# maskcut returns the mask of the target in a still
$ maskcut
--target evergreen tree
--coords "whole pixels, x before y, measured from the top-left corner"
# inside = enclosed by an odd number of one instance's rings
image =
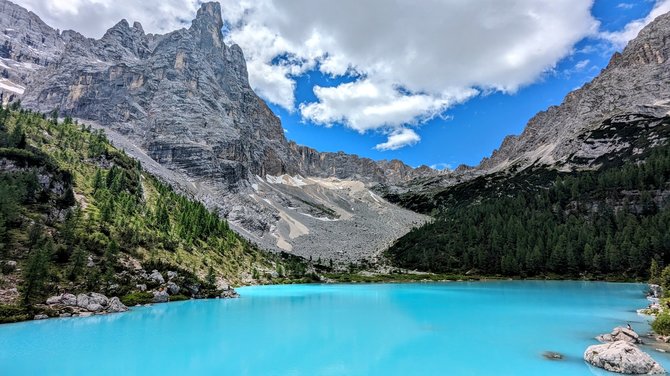
[[[22,289],[23,303],[28,306],[41,301],[46,289],[46,283],[48,278],[51,254],[53,243],[49,240],[32,251],[27,261],[23,274],[23,284]]]

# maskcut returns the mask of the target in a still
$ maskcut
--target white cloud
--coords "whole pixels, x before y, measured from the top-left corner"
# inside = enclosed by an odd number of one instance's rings
[[[609,41],[617,48],[623,48],[630,40],[634,39],[643,28],[659,16],[670,11],[670,0],[657,0],[651,12],[644,18],[632,21],[625,26],[623,30],[616,32],[607,32],[601,33],[601,37]]]
[[[617,6],[617,8],[624,9],[629,10],[627,9],[632,9],[635,5],[636,4],[628,3],[619,3]]]
[[[477,94],[476,90],[467,88],[460,91],[444,92],[439,95],[416,94],[404,93],[390,83],[375,82],[370,79],[362,79],[354,82],[344,83],[334,87],[326,87],[314,86],[314,92],[318,101],[299,105],[302,116],[316,123],[328,126],[334,123],[341,123],[361,133],[371,130],[380,129],[396,129],[408,124],[414,124],[430,119],[439,114],[446,108],[456,103],[461,102]]]
[[[575,70],[580,71],[587,67],[589,65],[590,61],[589,59],[585,59],[576,63],[574,67]]]
[[[403,147],[413,145],[417,143],[421,140],[420,136],[413,130],[408,128],[400,128],[395,130],[388,136],[388,140],[386,142],[376,145],[375,149],[382,151],[391,150],[396,150]]]
[[[62,30],[73,29],[89,37],[100,38],[105,31],[122,19],[126,19],[131,22],[137,21],[141,22],[146,32],[165,33],[183,27],[188,27],[198,7],[200,0],[172,0],[150,1],[122,0],[11,0],[37,14],[49,25]]]
[[[222,0],[223,15],[228,24],[227,39],[242,46],[249,64],[250,83],[264,98],[291,111],[298,109],[305,120],[325,125],[342,124],[359,132],[380,131],[388,135],[390,140],[378,146],[379,150],[395,149],[402,136],[410,140],[407,125],[418,125],[478,93],[495,91],[514,92],[520,87],[534,82],[544,72],[553,68],[560,59],[570,54],[575,43],[584,37],[597,34],[598,22],[590,15],[592,0],[508,0],[456,1],[432,0],[423,2],[375,0],[362,2],[355,0],[328,1],[302,0]],[[295,78],[311,69],[318,69],[324,74],[334,77],[354,75],[355,80],[332,87],[314,86],[315,101],[295,104]]]

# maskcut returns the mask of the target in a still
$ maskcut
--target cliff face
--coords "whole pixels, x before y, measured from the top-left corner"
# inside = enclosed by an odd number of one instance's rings
[[[436,174],[431,168],[414,169],[399,161],[376,161],[342,153],[324,153],[286,141],[280,121],[249,86],[245,60],[240,47],[223,43],[221,10],[218,3],[203,3],[190,27],[162,35],[146,34],[140,24],[122,20],[98,40],[87,38],[71,30],[60,34],[42,23],[38,17],[5,0],[0,1],[6,9],[16,9],[19,21],[13,21],[12,12],[0,13],[0,22],[33,25],[30,37],[22,38],[13,50],[39,50],[36,69],[23,71],[26,89],[21,98],[24,107],[43,112],[58,110],[61,116],[70,116],[105,130],[112,141],[140,160],[147,169],[221,213],[242,234],[269,247],[304,255],[343,260],[371,258],[385,245],[423,221],[423,217],[396,207],[369,191],[367,187],[380,183],[396,184],[420,176]],[[16,53],[7,59],[20,65],[22,55]],[[43,40],[43,46],[32,47],[30,43],[36,38]],[[380,221],[380,213],[389,214],[386,221]]]
[[[31,73],[55,61],[64,47],[66,36],[61,36],[58,32],[47,25],[36,15],[8,1],[0,1],[0,8],[0,53],[0,97],[4,103],[17,99],[25,91],[25,78]]]

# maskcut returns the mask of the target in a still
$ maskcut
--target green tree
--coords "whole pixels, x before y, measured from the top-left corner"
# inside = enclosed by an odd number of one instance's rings
[[[649,282],[653,284],[661,284],[661,275],[662,271],[656,259],[652,259],[650,269],[650,278]]]
[[[40,302],[43,297],[49,273],[50,260],[51,256],[50,254],[53,247],[53,241],[49,240],[41,246],[33,250],[28,258],[23,274],[23,281],[22,292],[24,305],[31,306],[35,303]]]

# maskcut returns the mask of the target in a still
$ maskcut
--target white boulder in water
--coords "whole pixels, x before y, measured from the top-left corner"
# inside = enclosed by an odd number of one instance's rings
[[[665,374],[663,367],[647,354],[632,344],[623,340],[599,345],[593,345],[587,348],[584,354],[584,360],[597,367],[602,368],[608,371],[626,374]]]

